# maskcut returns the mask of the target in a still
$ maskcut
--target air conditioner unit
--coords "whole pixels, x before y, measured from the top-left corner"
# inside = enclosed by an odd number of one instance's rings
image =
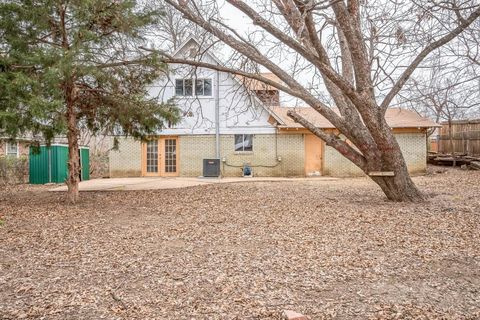
[[[220,159],[203,159],[203,176],[206,177],[219,177],[220,175]]]

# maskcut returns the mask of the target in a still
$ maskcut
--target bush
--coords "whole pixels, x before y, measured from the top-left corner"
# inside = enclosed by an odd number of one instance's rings
[[[96,178],[103,178],[108,176],[109,174],[109,163],[108,150],[106,153],[105,151],[97,150],[97,151],[90,153],[90,177],[91,179]]]
[[[5,184],[15,184],[26,183],[28,179],[28,157],[24,156],[18,158],[6,156],[2,156],[0,159],[0,183]]]

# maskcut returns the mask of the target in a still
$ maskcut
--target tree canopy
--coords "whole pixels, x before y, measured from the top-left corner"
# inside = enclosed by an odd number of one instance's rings
[[[135,1],[89,0],[60,1],[46,0],[31,1],[26,0],[0,2],[0,134],[14,137],[27,132],[42,136],[48,143],[56,135],[66,133],[72,153],[69,162],[69,187],[79,183],[72,178],[78,168],[73,157],[78,144],[78,129],[81,124],[94,132],[118,132],[138,138],[144,138],[179,120],[179,111],[171,102],[161,104],[153,97],[148,97],[148,86],[165,71],[166,66],[158,60],[156,55],[139,49],[146,41],[145,34],[157,25],[161,12]]]

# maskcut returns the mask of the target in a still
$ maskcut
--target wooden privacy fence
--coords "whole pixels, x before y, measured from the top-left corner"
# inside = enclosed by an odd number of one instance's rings
[[[452,148],[452,144],[450,139],[448,122],[442,122],[441,124],[440,133],[438,137],[438,153],[451,154],[452,151],[458,154],[463,154],[471,156],[480,156],[480,119],[476,119],[474,120],[458,120],[452,121],[452,133],[453,151]]]

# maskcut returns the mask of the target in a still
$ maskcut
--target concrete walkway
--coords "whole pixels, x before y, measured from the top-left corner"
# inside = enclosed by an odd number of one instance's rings
[[[89,191],[142,190],[171,189],[218,183],[235,183],[250,182],[269,181],[273,182],[284,181],[331,181],[338,180],[337,178],[325,177],[299,178],[265,177],[241,178],[243,177],[215,178],[209,178],[177,177],[168,178],[162,177],[140,177],[136,178],[117,178],[95,179],[80,182],[79,187],[79,191]],[[49,189],[49,191],[67,191],[66,185]]]

